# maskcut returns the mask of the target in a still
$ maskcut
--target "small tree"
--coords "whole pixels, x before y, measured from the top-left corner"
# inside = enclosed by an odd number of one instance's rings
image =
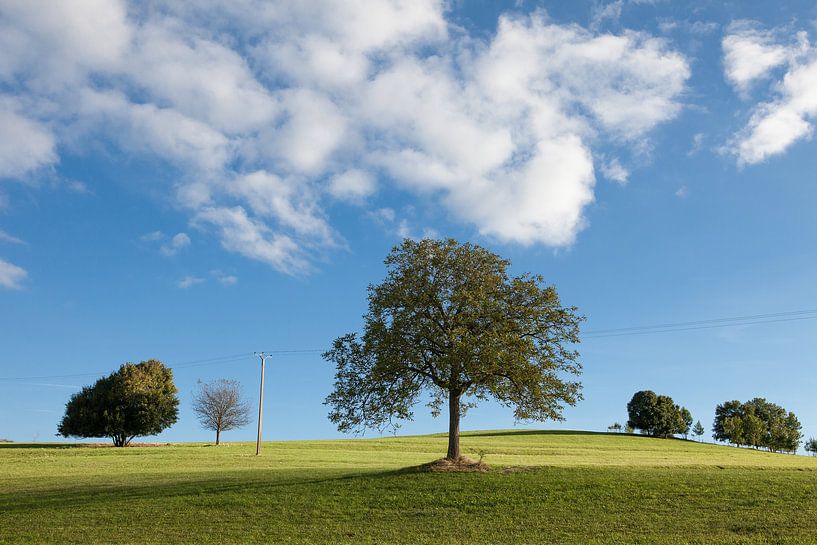
[[[172,371],[157,360],[148,360],[137,364],[127,363],[121,366],[119,370],[74,394],[66,405],[66,412],[57,429],[61,436],[85,438],[110,437],[117,448],[126,446],[137,436],[156,435],[177,421],[178,407],[177,389],[173,382]]]
[[[813,456],[817,456],[817,439],[811,438],[804,443],[804,449],[808,452]]]
[[[413,418],[412,407],[424,392],[430,394],[432,414],[436,416],[447,403],[449,426],[447,460],[460,459],[460,418],[475,402],[493,398],[513,409],[518,420],[562,419],[562,409],[581,400],[580,383],[563,379],[564,375],[579,375],[581,368],[574,346],[579,342],[579,325],[582,320],[575,308],[562,306],[555,288],[536,275],[509,276],[509,262],[479,246],[450,240],[405,240],[384,260],[389,272],[382,284],[369,286],[368,307],[361,340],[353,333],[338,338],[323,357],[336,365],[334,391],[325,399],[331,410],[328,418],[343,432],[360,431],[365,428],[395,428],[396,420]]]
[[[615,422],[615,423],[607,427],[608,431],[616,432],[617,433],[621,432],[622,428],[621,424],[617,422]]]
[[[203,428],[217,432],[215,444],[219,446],[221,432],[242,427],[249,423],[251,407],[242,397],[240,384],[235,380],[221,379],[210,383],[199,383],[199,387],[192,400],[193,408]]]
[[[704,435],[705,431],[705,430],[701,422],[699,421],[698,420],[692,430],[693,435],[698,438],[698,441]]]

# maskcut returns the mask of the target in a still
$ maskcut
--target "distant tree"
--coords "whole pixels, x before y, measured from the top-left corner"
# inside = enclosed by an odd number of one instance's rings
[[[705,431],[704,427],[700,421],[697,421],[694,427],[692,428],[692,432],[694,436],[698,438],[698,440],[704,435]]]
[[[802,438],[801,425],[794,413],[786,411],[783,407],[769,402],[762,398],[755,398],[743,403],[735,400],[726,402],[717,406],[713,437],[718,440],[725,441],[739,446],[743,445],[766,449],[775,452],[796,452]]]
[[[804,443],[804,449],[808,452],[813,456],[817,456],[817,439],[811,438]]]
[[[563,405],[574,405],[580,398],[581,383],[564,379],[564,375],[579,375],[581,368],[574,346],[579,340],[579,324],[583,319],[574,307],[562,306],[555,288],[544,284],[543,278],[537,275],[509,276],[510,262],[475,244],[460,244],[454,240],[405,240],[391,251],[385,261],[389,273],[382,283],[370,286],[362,338],[353,333],[338,338],[323,357],[336,365],[334,391],[326,398],[330,420],[345,432],[397,427],[396,420],[413,418],[412,407],[424,392],[430,393],[432,414],[437,416],[445,403],[448,407],[449,425],[447,460],[460,459],[459,433],[461,415],[476,402],[492,398],[513,409],[518,420],[562,419]]]
[[[628,423],[627,423],[624,428],[625,433],[630,434],[634,433],[635,432],[635,428]]]
[[[628,425],[648,435],[665,438],[678,434],[687,434],[691,425],[692,418],[688,410],[678,405],[668,396],[658,395],[650,390],[636,392],[627,406],[629,418]]]
[[[756,449],[760,447],[764,444],[764,437],[766,429],[763,421],[757,416],[751,412],[748,412],[741,418],[742,439],[745,444]]]
[[[615,423],[607,427],[608,431],[616,432],[617,433],[622,431],[622,426],[620,423],[616,422]]]
[[[117,447],[127,446],[135,437],[158,434],[177,421],[178,407],[177,389],[173,382],[172,371],[157,360],[148,360],[137,364],[127,363],[121,366],[119,370],[74,394],[67,403],[65,415],[58,427],[59,436],[84,438],[109,437]]]
[[[735,420],[731,421],[731,427],[728,431],[724,429],[724,425],[729,418],[741,418],[744,413],[741,402],[737,400],[732,400],[716,406],[715,415],[715,419],[713,427],[713,438],[717,441],[726,441],[735,444],[739,444],[729,439],[734,438],[735,424]]]
[[[674,433],[681,433],[686,440],[692,425],[692,416],[688,409],[680,406],[680,410],[675,411],[678,426],[676,429],[681,430]]]
[[[243,399],[240,384],[235,380],[221,379],[216,381],[207,383],[200,383],[197,391],[192,398],[193,409],[203,427],[216,432],[215,444],[219,446],[221,432],[242,427],[249,423],[251,407],[249,403]]]

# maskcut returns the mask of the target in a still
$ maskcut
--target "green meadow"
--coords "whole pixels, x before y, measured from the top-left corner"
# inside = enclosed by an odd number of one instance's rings
[[[256,543],[487,544],[514,543],[601,544],[711,544],[716,543],[817,544],[817,458],[777,454],[677,440],[663,440],[637,436],[580,432],[493,431],[463,434],[462,453],[490,464],[488,473],[428,473],[416,467],[445,455],[445,435],[349,440],[265,442],[260,457],[255,457],[255,443],[228,443],[218,447],[200,443],[120,448],[46,444],[0,444],[0,544]]]

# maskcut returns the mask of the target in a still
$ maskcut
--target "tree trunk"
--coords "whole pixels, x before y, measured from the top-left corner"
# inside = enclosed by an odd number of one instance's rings
[[[220,429],[217,429],[216,432],[216,440],[215,445],[218,446],[220,445]]]
[[[451,392],[449,396],[449,434],[448,451],[446,457],[449,460],[458,460],[460,456],[460,394]]]

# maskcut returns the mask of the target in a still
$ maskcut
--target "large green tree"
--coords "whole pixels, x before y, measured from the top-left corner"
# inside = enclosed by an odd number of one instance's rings
[[[432,414],[438,415],[447,403],[449,422],[448,460],[460,459],[460,419],[469,407],[490,397],[513,409],[517,420],[561,420],[563,408],[581,399],[581,384],[564,376],[581,374],[575,344],[579,342],[579,325],[582,320],[575,307],[563,307],[554,287],[546,285],[541,275],[509,275],[510,262],[479,246],[452,240],[405,240],[386,257],[387,276],[381,284],[368,286],[368,308],[361,337],[353,333],[338,338],[324,357],[337,366],[334,390],[327,398],[330,419],[343,432],[359,432],[366,428],[395,429],[399,420],[413,418],[412,408],[424,393],[429,395]]]
[[[692,424],[692,417],[687,409],[676,404],[669,396],[659,395],[649,390],[636,392],[627,404],[628,416],[628,426],[640,430],[648,435],[667,438],[676,434],[687,435]]]
[[[157,360],[148,360],[138,364],[128,363],[121,366],[119,370],[74,394],[66,405],[66,412],[57,430],[61,436],[86,438],[109,437],[117,447],[127,446],[135,437],[158,434],[177,421],[178,407],[177,389],[173,382],[172,371]]]

